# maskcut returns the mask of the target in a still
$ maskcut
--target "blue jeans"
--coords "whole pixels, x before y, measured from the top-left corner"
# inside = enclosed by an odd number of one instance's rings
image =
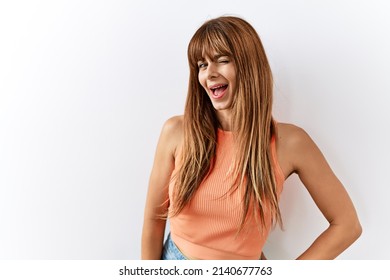
[[[163,251],[161,259],[164,260],[187,260],[187,258],[182,254],[178,248],[174,243],[171,238],[170,232],[164,244]]]

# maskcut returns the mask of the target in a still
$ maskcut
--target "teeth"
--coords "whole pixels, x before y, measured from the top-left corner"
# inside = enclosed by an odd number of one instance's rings
[[[213,90],[227,86],[225,85],[221,85],[219,86],[210,88]]]

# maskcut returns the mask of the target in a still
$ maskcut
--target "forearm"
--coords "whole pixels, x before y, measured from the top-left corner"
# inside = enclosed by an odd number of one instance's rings
[[[360,236],[361,232],[361,227],[359,223],[347,226],[337,225],[330,225],[312,244],[306,251],[297,258],[299,260],[326,260],[335,259],[339,255],[346,249]]]
[[[155,221],[145,221],[144,224],[142,236],[141,253],[141,259],[146,260],[157,260],[161,259],[162,254],[165,229],[165,221],[159,221],[153,220]]]

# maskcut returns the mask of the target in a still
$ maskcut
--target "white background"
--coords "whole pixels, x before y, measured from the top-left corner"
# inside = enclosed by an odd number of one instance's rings
[[[338,259],[388,259],[390,255],[388,215],[390,211],[388,174],[389,170],[390,115],[388,111],[390,87],[389,70],[390,61],[389,8],[385,1],[280,1],[204,1],[0,1],[0,259],[139,259],[144,202],[156,144],[162,125],[167,118],[183,112],[188,80],[186,49],[193,32],[207,19],[227,14],[243,17],[255,27],[262,39],[275,76],[275,99],[274,114],[277,120],[297,124],[309,133],[321,149],[353,199],[363,226],[363,236]],[[285,184],[282,201],[285,230],[276,229],[271,235],[265,249],[266,256],[275,259],[291,259],[300,254],[327,225],[306,191],[293,175]]]

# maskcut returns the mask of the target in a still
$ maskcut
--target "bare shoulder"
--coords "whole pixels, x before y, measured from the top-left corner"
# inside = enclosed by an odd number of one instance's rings
[[[177,149],[181,144],[183,140],[184,135],[183,124],[183,116],[181,115],[179,116],[175,116],[170,118],[164,123],[160,137],[161,141],[164,141],[167,146],[174,156],[176,153]]]
[[[309,136],[304,129],[293,124],[285,123],[278,123],[277,128],[277,139],[281,144],[286,145],[291,148],[298,148],[296,147],[303,144],[307,141],[311,141],[310,137]]]
[[[174,116],[165,121],[163,128],[163,132],[164,131],[171,133],[181,133],[183,129],[183,116],[181,115],[177,116]]]
[[[317,147],[311,138],[306,131],[302,128],[293,124],[285,123],[278,123],[277,128],[276,147],[277,145],[277,155],[281,166],[285,173],[286,177],[295,172],[299,171],[300,162],[304,160],[306,156],[312,153],[318,153],[319,151]]]

